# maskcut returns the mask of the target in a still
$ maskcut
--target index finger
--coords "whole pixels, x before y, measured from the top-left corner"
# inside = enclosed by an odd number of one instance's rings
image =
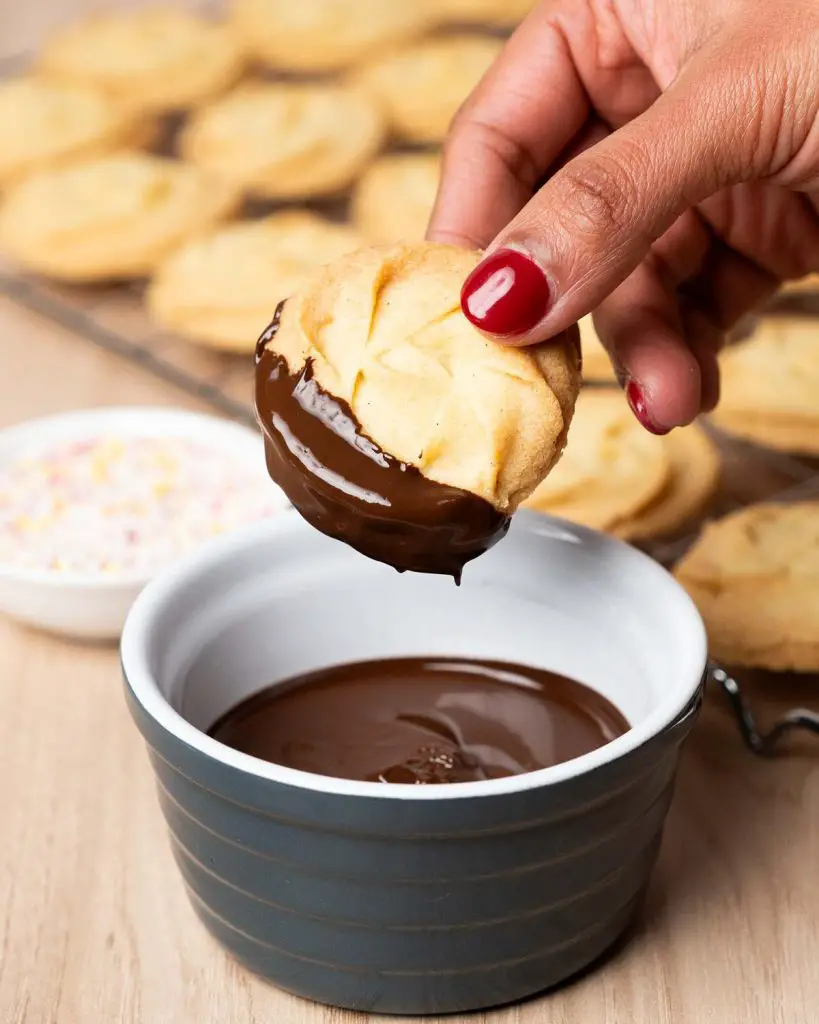
[[[591,109],[558,17],[566,2],[542,3],[513,34],[493,66],[456,116],[445,147],[441,179],[428,233],[429,239],[483,249],[519,212],[532,195],[539,179],[583,127]]]

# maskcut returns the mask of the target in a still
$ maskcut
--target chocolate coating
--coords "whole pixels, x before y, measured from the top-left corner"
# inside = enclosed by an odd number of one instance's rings
[[[210,735],[229,746],[272,763],[316,774],[354,780],[390,783],[433,784],[488,780],[526,773],[567,761],[600,747],[629,730],[628,722],[607,699],[580,683],[548,671],[502,662],[449,658],[395,658],[335,666],[270,686],[231,709],[209,731]]]
[[[464,565],[490,548],[507,532],[509,518],[480,496],[430,480],[415,467],[393,457],[366,435],[348,403],[326,392],[315,379],[310,362],[293,373],[284,358],[269,346],[278,329],[283,302],[258,343],[256,354],[256,410],[264,434],[267,465],[271,476],[306,520],[323,533],[345,542],[364,554],[399,569],[451,575],[458,581]]]

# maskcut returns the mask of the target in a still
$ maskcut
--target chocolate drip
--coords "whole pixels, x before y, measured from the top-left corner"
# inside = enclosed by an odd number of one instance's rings
[[[256,354],[256,410],[264,433],[267,464],[271,476],[306,520],[323,533],[344,541],[364,554],[399,569],[452,575],[458,582],[464,565],[490,548],[508,529],[510,519],[478,495],[429,480],[415,467],[396,459],[366,435],[348,403],[326,392],[316,380],[310,360],[294,374],[284,358],[268,345],[276,336],[283,307],[281,303],[258,344]]]
[[[503,662],[448,658],[397,658],[334,666],[269,687],[231,709],[211,729],[209,734],[228,746],[276,764],[326,776],[387,783],[433,784],[487,780],[526,773],[573,759],[600,747],[628,730],[628,722],[611,703],[592,689],[555,673]]]

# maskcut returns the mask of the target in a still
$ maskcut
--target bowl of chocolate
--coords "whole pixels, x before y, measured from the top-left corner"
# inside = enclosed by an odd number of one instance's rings
[[[147,743],[175,858],[197,915],[220,943],[246,966],[284,989],[319,1002],[387,1014],[436,1014],[483,1009],[533,995],[563,982],[598,959],[620,936],[639,907],[659,846],[682,744],[697,715],[706,660],[705,629],[689,597],[657,563],[617,540],[537,513],[517,513],[504,539],[467,566],[460,589],[444,574],[403,572],[358,554],[293,514],[215,540],[152,582],[133,607],[121,643],[129,708]]]

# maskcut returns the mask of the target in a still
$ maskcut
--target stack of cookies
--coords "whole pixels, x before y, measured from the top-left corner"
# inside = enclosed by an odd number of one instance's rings
[[[21,269],[56,280],[83,284],[148,279],[147,307],[161,326],[202,345],[249,353],[273,306],[326,262],[365,243],[389,244],[422,239],[437,189],[440,146],[453,114],[498,54],[504,33],[534,6],[534,0],[229,0],[224,19],[213,22],[165,5],[98,15],[64,28],[45,43],[25,76],[0,83],[0,251]],[[327,219],[327,200],[347,224]],[[240,220],[251,208],[260,221]]]
[[[585,389],[580,395],[563,457],[550,475],[523,505],[636,542],[674,535],[689,527],[707,508],[719,485],[721,463],[717,450],[704,429],[695,424],[659,438],[648,433],[636,421],[619,389]]]
[[[726,349],[721,356],[722,391],[720,404],[712,415],[713,422],[726,432],[774,449],[815,456],[819,455],[819,320],[802,316],[769,318],[761,321],[750,338]]]

